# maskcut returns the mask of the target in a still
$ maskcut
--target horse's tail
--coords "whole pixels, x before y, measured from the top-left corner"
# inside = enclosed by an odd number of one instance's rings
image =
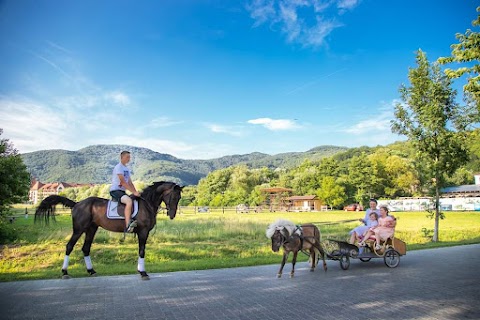
[[[51,216],[55,220],[55,209],[57,204],[61,204],[65,207],[72,208],[76,205],[76,202],[69,199],[65,197],[56,195],[51,195],[43,200],[39,205],[36,210],[35,215],[35,222],[43,220],[47,225]]]

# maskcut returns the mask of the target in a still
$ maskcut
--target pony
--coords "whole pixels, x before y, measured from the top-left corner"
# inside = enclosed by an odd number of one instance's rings
[[[66,279],[70,278],[68,272],[69,256],[81,235],[85,232],[85,240],[82,249],[88,274],[95,277],[96,272],[93,268],[90,256],[90,251],[93,240],[98,228],[101,227],[106,230],[114,232],[124,232],[125,223],[123,219],[115,220],[108,219],[106,215],[108,200],[103,198],[95,197],[90,197],[78,202],[73,201],[65,197],[56,195],[51,195],[43,200],[39,205],[35,213],[35,222],[40,221],[49,222],[50,217],[54,218],[56,205],[60,204],[72,209],[73,232],[71,237],[66,246],[64,262],[62,268],[62,278]],[[181,192],[183,188],[172,182],[159,181],[154,183],[146,188],[140,195],[139,199],[138,212],[136,216],[137,222],[137,226],[134,231],[138,237],[139,251],[137,270],[140,274],[142,280],[149,280],[149,277],[145,270],[144,260],[146,243],[150,232],[156,224],[156,217],[160,204],[164,202],[167,210],[167,214],[171,220],[175,218],[179,201],[181,197]]]
[[[291,221],[279,219],[267,227],[266,234],[267,238],[271,239],[271,247],[273,252],[278,252],[282,246],[283,248],[283,257],[280,268],[277,274],[278,279],[282,276],[283,269],[290,253],[293,252],[292,269],[290,273],[290,278],[294,277],[295,267],[298,252],[301,251],[307,254],[306,249],[308,251],[310,266],[310,271],[313,272],[318,263],[320,256],[323,260],[323,265],[324,271],[327,271],[327,267],[325,259],[325,253],[320,242],[320,231],[314,224],[305,224],[297,226]]]

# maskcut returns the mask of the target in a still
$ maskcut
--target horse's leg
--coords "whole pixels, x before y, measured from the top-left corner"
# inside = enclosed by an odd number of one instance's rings
[[[98,228],[98,226],[92,223],[86,232],[84,244],[82,248],[82,250],[84,254],[84,258],[87,270],[87,271],[91,276],[95,276],[96,274],[91,261],[90,254],[91,245]]]
[[[311,260],[310,271],[312,272],[314,271],[317,263],[317,256],[316,251],[314,246],[311,246],[309,250],[310,252],[310,262]]]
[[[75,230],[66,246],[66,254],[64,260],[64,262],[62,268],[62,278],[65,279],[69,279],[70,277],[67,270],[68,268],[69,260],[69,256],[73,249],[76,243],[80,237],[82,235],[83,231]]]
[[[317,242],[317,248],[319,252],[320,256],[321,255],[323,262],[323,266],[325,273],[327,270],[327,265],[325,257],[326,257],[325,251],[324,251],[322,246],[320,242]]]
[[[277,276],[279,279],[282,275],[283,269],[287,260],[289,253],[289,251],[284,250],[284,252],[280,268],[277,274]]]
[[[144,260],[145,256],[145,252],[146,242],[148,238],[149,232],[146,228],[145,228],[138,232],[139,250],[139,256],[138,261],[137,270],[140,274],[142,280],[150,280],[149,276],[148,275],[145,270]]]
[[[293,253],[292,265],[292,269],[290,274],[290,278],[293,278],[294,277],[295,267],[297,257],[298,253],[298,250],[295,250]]]

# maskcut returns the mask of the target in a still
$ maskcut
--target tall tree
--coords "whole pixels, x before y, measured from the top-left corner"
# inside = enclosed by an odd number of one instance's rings
[[[451,81],[440,69],[438,64],[430,64],[425,53],[419,49],[416,58],[417,67],[409,70],[409,76],[410,86],[401,85],[400,92],[402,102],[397,104],[395,108],[395,118],[392,122],[392,131],[407,136],[416,151],[416,162],[417,170],[424,173],[433,187],[433,192],[435,196],[435,223],[433,241],[439,241],[439,231],[440,207],[439,202],[440,188],[444,186],[445,175],[449,176],[453,174],[455,170],[468,161],[467,148],[464,135],[465,129],[465,117],[468,117],[455,101],[456,92],[451,88]]]
[[[334,177],[326,176],[321,181],[321,187],[317,191],[317,196],[332,208],[340,205],[345,202],[347,198],[344,187],[340,185],[336,182]]]
[[[460,42],[451,46],[452,51],[450,57],[444,57],[437,59],[440,64],[459,63],[463,65],[455,69],[446,69],[445,72],[452,80],[467,75],[467,82],[463,87],[467,104],[466,107],[470,106],[475,107],[477,112],[470,114],[476,117],[476,121],[479,121],[480,109],[480,33],[467,28],[466,34],[457,33],[456,38]],[[478,14],[476,19],[472,23],[473,27],[480,27],[480,14]],[[480,12],[480,7],[478,7],[476,12]]]
[[[16,203],[23,201],[27,199],[30,183],[30,176],[18,152],[14,147],[12,143],[10,143],[8,139],[0,139],[0,213],[7,211],[10,205]],[[0,129],[0,136],[3,132],[3,129]]]

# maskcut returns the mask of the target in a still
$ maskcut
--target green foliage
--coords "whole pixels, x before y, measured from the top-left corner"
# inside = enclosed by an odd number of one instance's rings
[[[317,196],[321,199],[328,205],[332,208],[333,207],[337,207],[344,203],[347,197],[345,192],[345,188],[337,183],[334,177],[329,176],[325,176],[321,181],[321,187],[316,191]]]
[[[419,173],[424,176],[423,185],[429,185],[431,180],[436,201],[436,207],[434,241],[438,241],[438,221],[440,217],[439,206],[439,189],[445,185],[445,176],[451,176],[459,168],[468,161],[468,150],[465,131],[466,116],[465,111],[455,103],[455,92],[451,87],[451,80],[441,72],[438,64],[430,64],[425,53],[419,49],[416,56],[417,68],[409,69],[409,79],[411,86],[402,85],[400,89],[402,103],[398,103],[395,108],[395,120],[392,120],[392,131],[407,136],[416,152],[416,168]]]
[[[455,63],[459,63],[462,65],[456,69],[445,68],[445,74],[452,79],[455,79],[467,75],[467,82],[463,88],[467,103],[471,102],[476,106],[477,110],[475,113],[469,113],[475,117],[469,120],[473,122],[478,122],[480,119],[480,57],[480,33],[471,29],[467,29],[465,34],[457,33],[456,36],[458,43],[451,46],[452,51],[450,57],[444,57],[437,60],[442,64]],[[472,22],[472,26],[477,29],[480,25],[480,14],[478,14],[476,19]],[[480,12],[480,7],[478,7],[476,12]]]
[[[30,182],[30,177],[26,167],[17,151],[9,141],[8,139],[0,139],[0,214],[8,210],[9,206],[12,204],[21,202],[27,200]],[[3,132],[0,128],[0,137]]]

